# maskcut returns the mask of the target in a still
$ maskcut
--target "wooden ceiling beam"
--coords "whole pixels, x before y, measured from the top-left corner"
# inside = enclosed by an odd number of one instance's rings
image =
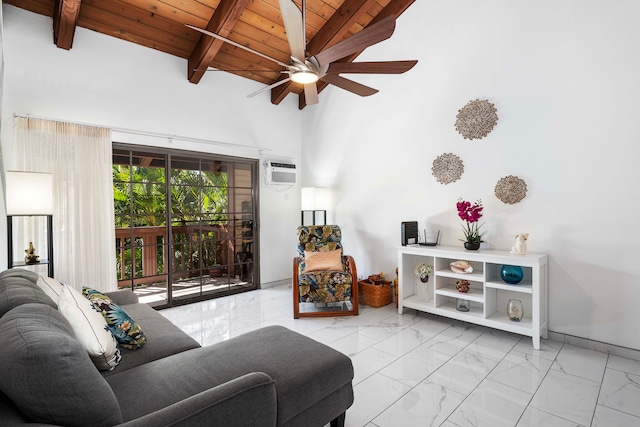
[[[398,17],[410,6],[416,1],[414,0],[391,0],[387,6],[383,8],[379,14],[370,22],[368,26],[372,25],[391,15]],[[353,62],[363,51],[354,54],[337,62]],[[328,86],[328,83],[321,81],[317,83],[318,94],[319,93]],[[306,106],[306,102],[303,97],[300,97],[299,102],[299,109],[301,110]]]
[[[63,49],[70,50],[72,46],[76,27],[80,12],[81,0],[56,0],[54,5],[53,20],[53,30],[54,42],[56,46]]]
[[[188,78],[190,82],[196,84],[200,81],[209,65],[212,61],[224,43],[220,40],[204,35],[202,35],[188,60]],[[206,29],[223,37],[228,37],[236,23],[239,19],[250,0],[221,0],[212,17]]]
[[[369,10],[376,2],[376,0],[346,0],[327,21],[326,23],[307,44],[306,49],[310,55],[316,55],[326,48],[335,44],[343,38],[348,33],[352,26],[357,20],[360,14]],[[271,90],[271,102],[277,105],[290,93],[295,85],[295,82],[290,81]]]

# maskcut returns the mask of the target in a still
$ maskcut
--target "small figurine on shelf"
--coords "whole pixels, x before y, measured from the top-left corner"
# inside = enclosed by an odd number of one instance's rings
[[[40,261],[39,256],[36,254],[35,249],[32,242],[29,242],[29,246],[25,251],[26,254],[25,259],[25,263],[28,264],[32,264],[39,263]]]
[[[515,244],[512,248],[510,253],[512,254],[525,255],[527,251],[527,246],[526,242],[528,238],[528,233],[517,233],[516,235],[516,239]]]

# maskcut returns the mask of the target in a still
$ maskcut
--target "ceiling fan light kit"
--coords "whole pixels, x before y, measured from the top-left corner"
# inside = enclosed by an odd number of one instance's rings
[[[292,72],[290,76],[291,80],[297,83],[302,84],[309,84],[317,82],[319,79],[319,75],[312,71],[304,70],[296,71]]]
[[[306,1],[302,0],[302,10],[291,0],[278,0],[291,54],[291,61],[287,64],[269,56],[209,31],[188,25],[190,28],[267,59],[286,69],[281,72],[289,77],[277,80],[270,85],[249,95],[251,97],[291,81],[303,85],[306,105],[318,103],[318,89],[316,82],[320,81],[337,86],[360,96],[368,96],[374,94],[377,90],[340,76],[339,73],[397,74],[404,73],[416,65],[417,61],[393,61],[370,63],[357,63],[349,62],[333,63],[361,52],[366,48],[389,38],[395,30],[395,16],[391,15],[366,27],[359,32],[314,55],[307,56],[306,25]]]

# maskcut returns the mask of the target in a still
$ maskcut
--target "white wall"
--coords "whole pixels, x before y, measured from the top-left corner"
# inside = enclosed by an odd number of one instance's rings
[[[187,61],[81,28],[77,28],[72,49],[67,51],[55,47],[52,41],[52,19],[3,4],[4,20],[4,53],[5,67],[1,135],[2,158],[5,169],[11,169],[13,149],[12,118],[14,114],[28,114],[32,116],[161,134],[175,135],[196,139],[221,142],[225,145],[183,141],[177,138],[170,142],[165,138],[144,137],[123,132],[114,132],[114,138],[118,141],[258,158],[261,154],[266,157],[273,156],[300,159],[301,120],[296,98],[287,99],[278,107],[269,102],[269,93],[250,99],[245,96],[261,87],[258,83],[224,73],[208,73],[197,86],[189,83],[186,76]],[[261,282],[265,283],[291,277],[291,259],[295,254],[295,228],[299,222],[299,186],[276,189],[262,185],[260,191],[261,229]],[[0,221],[0,270],[6,268],[6,220]]]
[[[343,227],[346,248],[355,257],[361,276],[383,271],[390,277],[394,276],[400,221],[414,220],[442,229],[442,244],[461,245],[462,231],[454,209],[457,198],[484,200],[487,247],[508,250],[517,231],[529,232],[529,251],[550,254],[550,330],[640,350],[640,247],[636,241],[640,177],[638,136],[640,132],[640,54],[640,3],[632,0],[543,0],[531,1],[491,0],[423,0],[415,2],[399,20],[393,38],[367,50],[359,60],[418,59],[420,64],[403,76],[352,76],[356,80],[380,89],[379,94],[363,99],[332,86],[320,94],[320,104],[303,110],[303,186],[332,186],[335,200],[334,220]],[[453,129],[458,109],[474,98],[491,100],[498,110],[499,124],[485,139],[470,141],[464,139]],[[465,171],[460,181],[444,186],[436,182],[431,173],[432,159],[449,151],[463,158]],[[521,203],[507,206],[494,196],[495,182],[510,174],[525,179],[529,193]]]

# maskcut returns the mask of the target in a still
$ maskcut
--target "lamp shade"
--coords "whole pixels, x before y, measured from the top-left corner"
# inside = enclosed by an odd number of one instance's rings
[[[6,212],[7,216],[16,215],[49,215],[53,214],[53,181],[52,174],[45,173],[14,171],[6,171],[5,176],[5,190]]]
[[[303,187],[301,190],[301,210],[311,211],[318,210],[328,210],[330,201],[329,198],[329,191],[327,188],[309,187]]]

